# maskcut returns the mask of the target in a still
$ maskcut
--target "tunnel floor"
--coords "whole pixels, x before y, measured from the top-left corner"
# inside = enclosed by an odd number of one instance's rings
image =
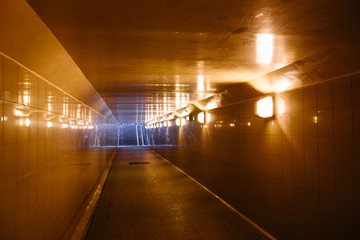
[[[128,240],[135,239],[143,240],[150,239],[188,240],[195,239],[214,240],[257,239],[268,239],[264,235],[204,189],[173,166],[159,157],[156,153],[149,149],[141,148],[124,148],[119,151],[105,187],[86,239],[90,240],[97,239],[124,239]]]

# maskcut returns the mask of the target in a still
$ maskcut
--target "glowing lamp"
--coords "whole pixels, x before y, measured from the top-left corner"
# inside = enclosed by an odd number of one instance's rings
[[[186,119],[182,118],[181,119],[181,125],[185,125],[186,123]]]
[[[205,116],[204,112],[202,112],[198,114],[197,117],[198,122],[203,124],[205,121]]]
[[[181,126],[181,119],[179,118],[177,118],[175,122],[176,124],[176,126]]]
[[[209,113],[201,112],[197,115],[197,120],[198,122],[203,124],[203,122],[204,124],[206,119],[206,122],[210,122],[211,118],[210,114]]]
[[[26,127],[30,126],[30,120],[31,119],[27,118],[25,120],[25,126],[28,126]]]
[[[274,116],[274,110],[273,97],[269,96],[261,99],[257,101],[256,106],[256,114],[260,117],[265,118],[269,118]]]

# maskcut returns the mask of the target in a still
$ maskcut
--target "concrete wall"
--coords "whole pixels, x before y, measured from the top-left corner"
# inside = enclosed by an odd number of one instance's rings
[[[174,146],[166,148],[156,148],[157,151],[231,204],[241,212],[279,239],[360,239],[360,96],[360,75],[355,75],[314,85],[276,94],[276,117],[269,119],[263,119],[254,115],[255,99],[249,99],[234,105],[218,108],[210,111],[211,121],[203,125],[194,120],[181,127],[174,126],[173,121],[168,128],[147,129],[153,135],[157,144],[164,144],[166,137],[170,138]]]
[[[106,137],[106,132],[95,125],[109,123],[110,121],[77,100],[21,66],[0,54],[0,114],[1,118],[0,127],[0,239],[60,239],[66,229],[73,228],[71,221],[94,186],[102,170],[112,148],[101,148],[100,145],[116,145],[116,141],[112,144],[103,141]],[[64,79],[64,81],[71,81],[71,79]]]

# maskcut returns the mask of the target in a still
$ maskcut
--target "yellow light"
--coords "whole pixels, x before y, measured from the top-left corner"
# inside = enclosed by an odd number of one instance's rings
[[[249,126],[251,126],[251,122],[247,122],[247,126],[251,127]]]
[[[316,125],[318,122],[318,117],[317,116],[313,116],[313,121]]]
[[[181,126],[181,119],[179,118],[177,118],[175,122],[176,124],[176,126]]]
[[[95,127],[93,126],[88,126],[88,129],[93,129]]]
[[[62,123],[62,128],[68,128],[68,125],[64,123],[63,125]]]
[[[30,101],[30,96],[28,91],[24,91],[23,101],[25,105],[29,105]]]
[[[272,117],[274,116],[274,112],[273,97],[269,96],[261,99],[256,103],[256,114],[261,117],[263,118],[267,118]]]
[[[23,114],[23,112],[17,109],[14,110],[14,115],[17,116],[25,116],[25,114]]]
[[[52,112],[53,111],[53,107],[52,103],[48,103],[47,108],[48,112]]]
[[[211,121],[211,115],[208,113],[206,113],[206,121],[209,122]]]
[[[186,119],[182,118],[181,119],[181,125],[185,125],[186,123]]]
[[[25,126],[28,126],[26,127],[30,126],[30,120],[31,119],[27,118],[25,120]]]
[[[230,127],[235,127],[235,123],[230,123],[230,125],[229,123]]]
[[[203,124],[205,121],[205,116],[204,112],[202,112],[198,114],[197,117],[198,122]]]
[[[49,128],[53,126],[53,123],[49,121],[47,123],[47,127]]]
[[[204,91],[205,89],[204,76],[202,75],[198,75],[197,78],[197,90],[200,91]]]
[[[271,34],[257,34],[257,59],[256,61],[260,63],[270,63],[272,59],[273,51],[273,35]]]

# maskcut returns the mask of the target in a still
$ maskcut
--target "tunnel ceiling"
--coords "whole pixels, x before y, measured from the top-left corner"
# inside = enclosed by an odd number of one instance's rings
[[[356,1],[270,0],[229,0],[225,1],[203,0],[64,0],[27,0],[31,6],[47,25],[78,65],[88,79],[101,95],[120,122],[143,122],[163,113],[175,110],[187,104],[207,97],[240,82],[246,82],[288,65],[336,46],[352,36],[354,31],[358,31],[358,22]],[[261,38],[265,41],[261,47]]]

